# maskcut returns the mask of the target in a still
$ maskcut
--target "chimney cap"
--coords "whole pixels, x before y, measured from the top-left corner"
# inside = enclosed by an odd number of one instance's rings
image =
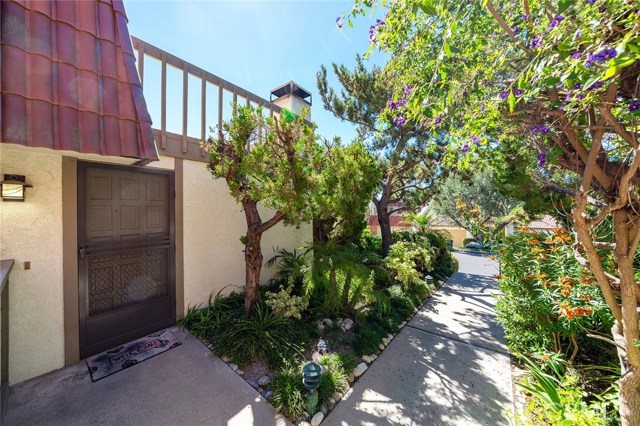
[[[312,102],[311,97],[311,93],[303,88],[293,81],[289,81],[289,82],[280,86],[276,88],[271,91],[271,96],[270,101],[280,98],[287,95],[291,94],[299,98],[311,106]]]

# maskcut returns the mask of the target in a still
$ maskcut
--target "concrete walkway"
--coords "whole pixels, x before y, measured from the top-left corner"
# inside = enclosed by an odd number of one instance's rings
[[[322,424],[326,426],[416,425],[496,425],[509,424],[503,413],[513,407],[510,362],[502,330],[496,322],[494,313],[496,284],[492,276],[497,273],[496,263],[483,256],[467,254],[455,254],[460,262],[460,271],[452,276],[396,337]]]
[[[199,341],[176,328],[171,330],[184,344],[124,370],[92,384],[84,362],[48,374],[12,387],[8,403],[8,411],[3,424],[31,426],[44,425],[50,426],[136,425],[173,426],[177,425],[244,426],[260,425],[269,426],[287,424],[275,414],[271,405],[256,391]]]

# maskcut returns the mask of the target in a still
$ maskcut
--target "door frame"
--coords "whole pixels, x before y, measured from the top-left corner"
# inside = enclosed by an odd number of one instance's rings
[[[139,173],[166,175],[168,180],[169,234],[170,239],[168,272],[170,283],[169,294],[171,310],[170,319],[164,326],[170,326],[175,325],[177,317],[176,312],[177,279],[176,274],[176,239],[175,172],[171,170],[99,163],[77,161],[76,176],[77,187],[75,191],[76,199],[76,237],[73,247],[75,261],[76,291],[76,307],[75,322],[77,326],[77,360],[82,356],[82,343],[85,339],[86,327],[82,317],[87,315],[85,303],[87,284],[84,280],[85,276],[82,272],[83,267],[79,257],[79,249],[84,235],[85,217],[85,174],[87,169],[100,169]],[[67,364],[70,357],[65,356]]]

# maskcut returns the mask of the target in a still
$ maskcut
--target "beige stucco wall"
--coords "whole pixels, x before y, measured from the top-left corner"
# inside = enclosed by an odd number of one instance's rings
[[[13,258],[16,262],[10,276],[9,382],[15,383],[64,366],[63,311],[62,238],[62,155],[55,153],[36,152],[3,144],[0,148],[0,174],[11,173],[24,175],[33,188],[28,188],[25,202],[0,202],[0,258]],[[24,270],[24,261],[31,261],[31,270]]]
[[[242,289],[245,277],[245,268],[243,248],[239,238],[246,232],[245,219],[240,205],[230,196],[225,182],[220,179],[214,180],[209,172],[205,171],[203,163],[185,160],[183,168],[184,180],[184,274],[185,308],[207,302],[209,295],[226,287],[225,292],[229,292],[235,289]],[[294,249],[312,238],[310,225],[305,225],[299,229],[278,224],[264,234],[262,242],[263,254],[266,262],[273,254],[273,247]],[[272,275],[273,271],[263,268],[261,278],[264,283]],[[266,208],[262,219],[268,218]]]
[[[464,239],[471,237],[471,234],[463,228],[455,227],[442,227],[438,226],[433,228],[434,230],[441,231],[450,235],[445,238],[452,239],[454,247],[462,247]]]

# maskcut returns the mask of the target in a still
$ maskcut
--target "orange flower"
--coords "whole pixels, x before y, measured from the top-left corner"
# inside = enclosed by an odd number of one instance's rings
[[[542,253],[546,252],[545,251],[544,249],[537,247],[535,247],[531,249],[531,252],[535,254]]]
[[[547,258],[545,254],[541,253],[542,254],[537,255],[535,258],[539,260],[543,260]]]
[[[524,280],[529,280],[533,278],[533,275],[530,275],[528,274],[523,276]]]
[[[494,277],[496,279],[501,279],[501,275],[499,274],[495,274]]]
[[[543,353],[540,357],[541,360],[544,361],[549,361],[550,359],[550,357],[548,355],[544,354]]]
[[[541,273],[537,272],[535,275],[536,278],[540,280],[542,280],[549,277],[549,275],[545,273]]]
[[[580,307],[578,307],[573,310],[576,316],[583,316],[584,314],[584,309]]]
[[[584,307],[584,314],[585,316],[589,316],[593,314],[593,309],[591,307],[587,306],[588,307]]]
[[[527,244],[530,245],[539,245],[540,243],[541,242],[537,239],[534,239],[527,241]]]
[[[555,241],[561,243],[570,243],[571,241],[571,239],[569,235],[565,233],[561,234],[557,234],[554,238]]]
[[[489,260],[496,260],[496,255],[491,255],[487,258],[489,258]]]
[[[566,287],[561,290],[561,294],[566,297],[570,297],[571,293],[570,288]]]
[[[530,228],[523,226],[519,228],[519,231],[523,233],[529,233],[531,232]]]

